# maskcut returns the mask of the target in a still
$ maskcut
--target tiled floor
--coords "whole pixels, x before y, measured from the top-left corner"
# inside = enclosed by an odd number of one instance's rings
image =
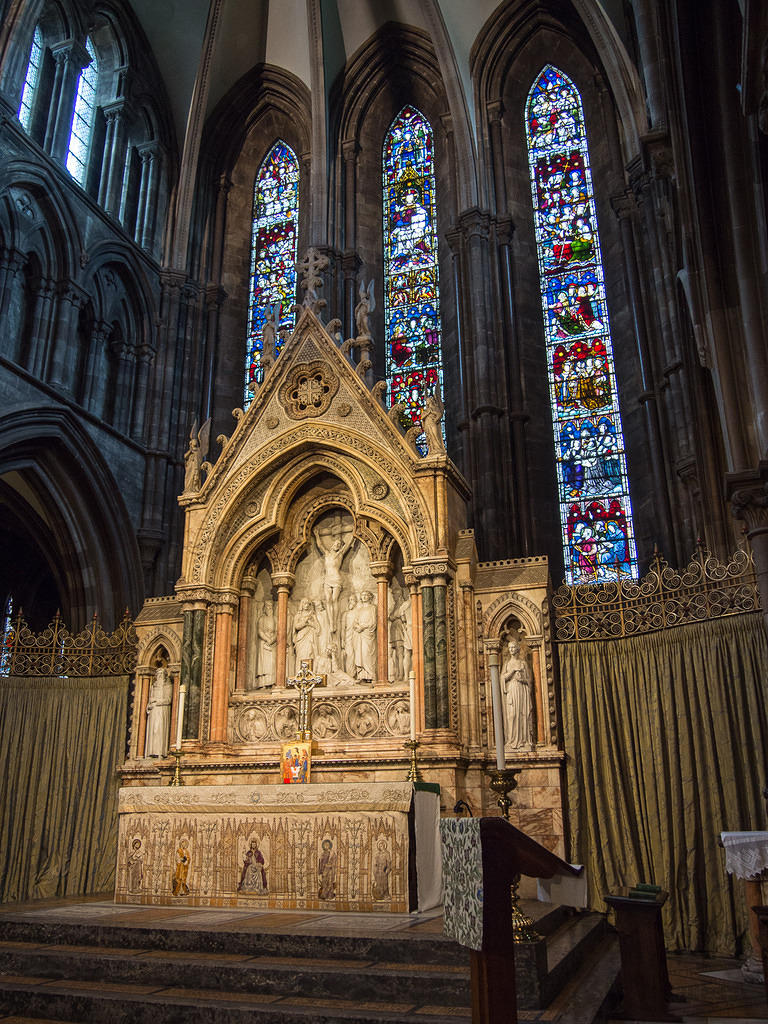
[[[391,935],[428,936],[442,933],[442,916],[439,910],[421,914],[369,914],[227,909],[148,907],[116,905],[106,896],[68,900],[37,901],[33,904],[7,904],[0,907],[0,939],[3,933],[3,921],[11,918],[49,923],[89,923],[111,926],[181,930],[294,933],[317,935]],[[675,999],[669,1010],[686,1022],[735,1024],[739,1021],[768,1021],[768,1009],[764,986],[743,982],[737,960],[688,954],[668,954],[668,968]]]

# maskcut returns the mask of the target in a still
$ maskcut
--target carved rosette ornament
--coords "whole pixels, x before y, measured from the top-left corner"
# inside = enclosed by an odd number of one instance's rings
[[[322,360],[317,360],[310,363],[300,364],[291,370],[280,388],[278,397],[288,416],[296,421],[322,415],[327,411],[339,387],[339,379]]]

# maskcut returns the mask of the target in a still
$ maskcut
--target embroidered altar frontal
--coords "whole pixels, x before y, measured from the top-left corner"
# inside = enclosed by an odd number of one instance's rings
[[[115,900],[119,903],[294,909],[317,909],[351,911],[406,912],[415,906],[415,863],[410,870],[411,886],[409,894],[409,826],[412,830],[413,786],[409,783],[357,785],[148,787],[122,788],[119,795],[119,837]]]

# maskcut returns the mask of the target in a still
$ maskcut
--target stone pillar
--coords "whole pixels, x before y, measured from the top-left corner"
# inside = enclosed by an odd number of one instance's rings
[[[229,697],[229,681],[231,658],[233,612],[238,599],[233,593],[218,596],[216,604],[214,656],[209,742],[214,743],[227,743],[227,721]]]
[[[112,341],[110,345],[116,364],[114,401],[112,422],[115,429],[124,434],[128,435],[130,410],[133,402],[133,395],[135,355],[131,347],[125,339],[119,338]]]
[[[86,49],[81,43],[69,40],[53,47],[51,51],[55,64],[55,74],[44,141],[44,147],[56,162],[63,164],[66,160],[78,81],[81,71],[90,64],[91,58]]]
[[[344,298],[342,319],[344,338],[355,337],[354,311],[357,300],[357,285],[361,262],[356,251],[356,170],[359,147],[355,139],[342,142],[342,150],[344,165],[344,249],[342,260]]]
[[[287,635],[288,613],[288,601],[295,579],[294,575],[290,573],[274,573],[271,578],[277,593],[277,638],[276,661],[276,674],[275,683],[276,687],[285,687],[286,680],[287,647],[289,640]]]
[[[137,371],[135,381],[135,396],[133,404],[130,428],[131,437],[140,442],[144,441],[146,425],[145,419],[149,374],[149,369],[154,357],[154,351],[149,345],[143,344],[136,350],[136,361]]]
[[[652,361],[645,316],[632,220],[636,205],[631,191],[612,198],[612,206],[619,221],[627,282],[642,381],[642,392],[638,399],[644,410],[648,443],[648,448],[653,474],[658,531],[657,541],[661,549],[671,558],[675,555],[669,494],[664,466],[662,437]]]
[[[83,294],[71,282],[63,281],[58,287],[57,292],[55,337],[49,357],[48,380],[54,386],[68,392],[72,390],[74,366],[71,354],[74,348],[77,329],[79,312],[84,300]]]
[[[461,581],[461,590],[462,618],[463,624],[465,661],[463,673],[464,684],[463,691],[466,698],[465,703],[465,711],[469,732],[468,739],[470,746],[479,745],[481,741],[480,733],[479,712],[477,701],[471,698],[478,692],[476,664],[476,632],[474,616],[474,589],[472,583],[468,581]]]
[[[140,757],[144,756],[146,736],[146,727],[148,696],[150,685],[151,674],[145,670],[138,673],[139,702],[138,703],[138,715],[136,735],[135,756]]]
[[[391,566],[387,563],[370,562],[370,571],[377,583],[377,682],[386,683],[389,678],[389,668],[388,645],[389,584],[391,577]]]
[[[38,377],[44,377],[47,350],[47,339],[51,337],[53,326],[53,301],[56,291],[54,283],[47,278],[40,282],[37,292],[28,342],[28,349],[26,355],[26,366],[32,375]]]
[[[221,308],[228,294],[220,285],[222,273],[228,198],[233,183],[225,175],[221,175],[218,180],[211,249],[210,284],[206,291],[207,324],[203,365],[203,386],[202,419],[207,419],[213,412],[216,357],[218,345],[218,327]]]
[[[159,175],[161,155],[156,143],[150,143],[140,147],[139,151],[143,161],[142,170],[143,174],[142,178],[143,202],[140,207],[140,216],[137,220],[136,242],[147,252],[151,252],[153,248],[158,199]]]
[[[243,579],[239,604],[237,644],[237,660],[235,686],[235,692],[243,692],[247,689],[248,655],[250,621],[251,615],[251,608],[256,585],[256,578],[248,573]]]
[[[105,357],[111,328],[108,322],[99,320],[94,322],[91,337],[86,365],[86,378],[84,387],[83,404],[97,415],[103,415],[106,384],[106,361]]]
[[[535,742],[542,745],[545,741],[544,720],[544,713],[541,672],[541,641],[536,640],[529,643],[529,650],[531,658],[531,667],[533,676],[534,698],[534,709],[536,725],[535,732]]]
[[[757,471],[729,474],[726,478],[727,495],[730,500],[734,516],[745,523],[747,537],[751,546],[754,560],[757,587],[759,593],[766,632],[768,635],[768,460],[760,462]]]
[[[426,729],[438,728],[437,684],[437,672],[435,642],[435,608],[434,593],[431,581],[421,580],[420,585],[420,593],[422,609],[422,620],[423,640],[422,644],[424,691],[424,716]]]
[[[202,672],[202,657],[207,609],[207,602],[195,602],[183,608],[183,631],[181,665],[181,685],[187,686],[187,696],[184,715],[183,738],[195,740],[199,740],[200,722],[200,707]]]
[[[26,261],[25,255],[20,250],[3,248],[0,252],[0,320],[4,325],[6,353],[18,363],[22,363],[22,356],[25,302],[23,269]]]
[[[103,107],[107,128],[99,192],[99,203],[114,219],[119,219],[121,203],[127,140],[126,135],[126,124],[130,116],[131,112],[125,99],[119,99]]]
[[[450,724],[450,680],[448,664],[448,640],[446,610],[447,587],[446,578],[442,576],[435,576],[433,582],[434,608],[435,653],[435,673],[436,711],[437,728],[448,728]]]

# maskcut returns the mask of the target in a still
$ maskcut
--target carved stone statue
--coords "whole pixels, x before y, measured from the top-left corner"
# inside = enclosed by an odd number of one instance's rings
[[[389,619],[389,632],[393,657],[391,668],[392,680],[397,681],[407,680],[412,667],[411,607],[409,595],[406,591],[401,600],[397,601]]]
[[[263,604],[257,623],[257,637],[258,641],[257,658],[256,688],[265,688],[273,686],[275,681],[277,634],[276,620],[272,601],[267,600]]]
[[[426,438],[428,455],[441,455],[446,453],[441,424],[444,413],[444,405],[439,391],[437,388],[434,393],[427,398],[422,418],[422,425]]]
[[[352,648],[354,664],[354,670],[351,674],[358,680],[372,680],[376,679],[377,653],[377,611],[370,591],[364,591],[360,594],[359,603],[354,614],[352,630]]]
[[[354,657],[353,648],[354,620],[358,602],[356,594],[351,594],[348,599],[347,609],[343,616],[343,620],[341,626],[341,634],[343,645],[343,652],[344,670],[349,676],[354,676]]]
[[[281,313],[281,307],[279,303],[274,306],[267,307],[264,325],[262,329],[262,347],[260,361],[265,374],[269,371],[275,360],[277,333],[277,327]]]
[[[374,295],[374,282],[372,278],[367,288],[362,280],[360,283],[359,294],[359,301],[354,311],[356,328],[358,338],[371,338],[369,319],[369,315],[376,307]]]
[[[195,421],[190,432],[188,448],[184,455],[185,469],[184,492],[198,492],[202,485],[201,472],[203,463],[208,453],[211,425],[210,417],[203,425],[198,433],[197,428],[197,421]]]
[[[341,571],[342,562],[353,540],[352,530],[345,535],[341,532],[323,531],[316,525],[312,531],[315,542],[323,562],[323,590],[329,621],[331,634],[336,632],[338,621],[338,602],[343,586]]]
[[[172,681],[163,661],[158,661],[153,681],[151,686],[147,708],[147,722],[145,752],[145,757],[164,757],[168,753],[173,689]]]
[[[296,665],[300,665],[303,660],[314,660],[317,654],[320,628],[312,603],[308,598],[303,598],[294,619],[292,635],[293,647]]]
[[[519,641],[512,639],[507,642],[500,678],[504,699],[504,715],[505,745],[514,749],[529,749],[531,745],[532,730],[531,671],[528,662],[521,654]]]

